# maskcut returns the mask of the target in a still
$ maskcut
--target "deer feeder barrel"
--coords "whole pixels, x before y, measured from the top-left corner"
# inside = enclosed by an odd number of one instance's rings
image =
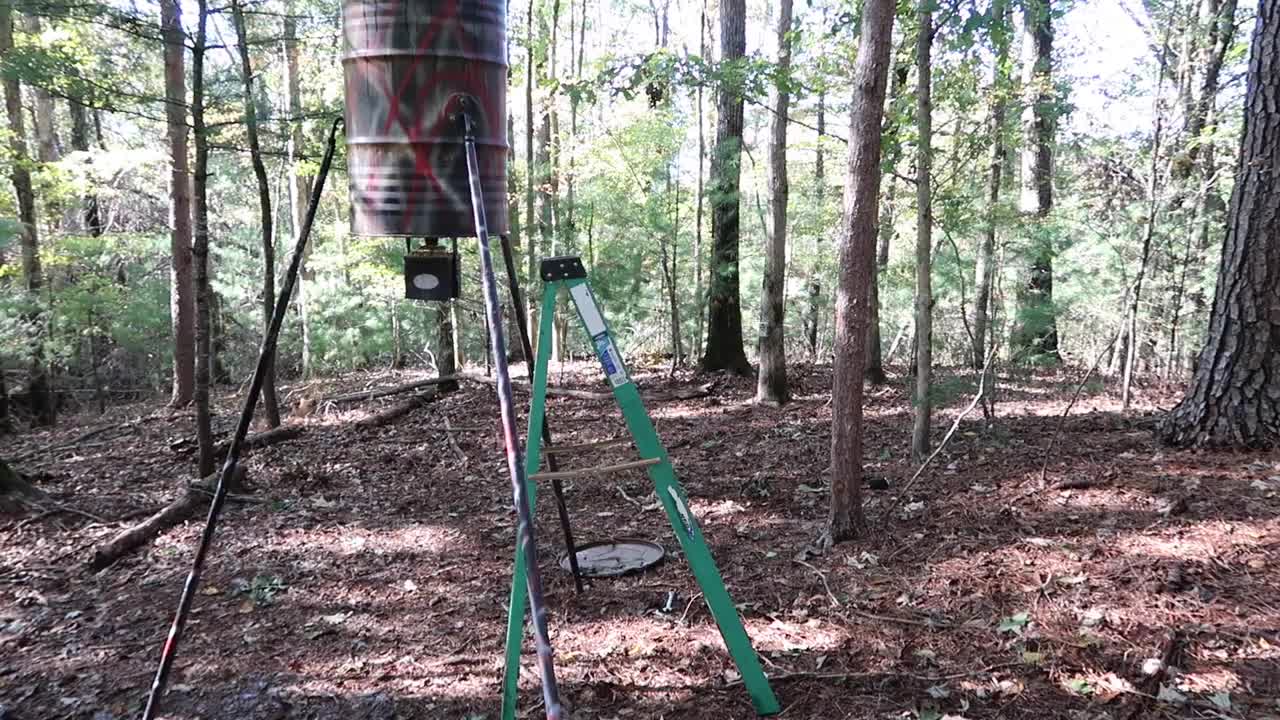
[[[349,176],[352,202],[351,231],[359,236],[466,237],[476,236],[460,110],[465,106],[472,115],[484,201],[490,232],[508,233],[506,106],[507,67],[506,0],[343,0],[345,51],[343,56]]]

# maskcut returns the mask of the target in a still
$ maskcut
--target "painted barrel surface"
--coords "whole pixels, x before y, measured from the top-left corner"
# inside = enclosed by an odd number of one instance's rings
[[[465,97],[474,110],[478,161],[490,233],[508,233],[506,106],[507,68],[506,43],[506,0],[343,0],[345,51],[343,58],[350,190],[352,199],[352,232],[361,236],[466,237],[475,235],[462,126],[456,115]]]

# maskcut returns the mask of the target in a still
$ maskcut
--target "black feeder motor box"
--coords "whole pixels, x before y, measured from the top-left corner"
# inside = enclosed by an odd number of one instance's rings
[[[460,266],[456,252],[440,247],[426,247],[404,255],[405,298],[429,301],[445,301],[460,298]]]

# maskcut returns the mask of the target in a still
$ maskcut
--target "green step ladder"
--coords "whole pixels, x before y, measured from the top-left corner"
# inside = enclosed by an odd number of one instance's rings
[[[562,288],[568,292],[582,324],[593,345],[641,460],[607,469],[645,467],[676,536],[758,715],[775,715],[781,710],[689,505],[687,497],[676,476],[668,454],[657,435],[636,385],[631,381],[608,326],[590,288],[580,256],[563,256],[543,259],[539,272],[544,283],[538,344],[527,437],[528,446],[525,461],[530,509],[533,509],[541,459],[553,321],[557,297]],[[506,639],[502,720],[515,720],[517,687],[527,599],[525,555],[516,551]]]

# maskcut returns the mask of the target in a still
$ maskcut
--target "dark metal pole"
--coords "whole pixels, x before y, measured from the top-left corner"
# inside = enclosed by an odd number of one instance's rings
[[[334,121],[329,134],[328,142],[286,276],[260,349],[257,363],[235,432],[214,492],[204,528],[169,631],[143,714],[143,720],[152,720],[157,712],[200,578],[201,573],[227,493],[227,482],[236,469],[243,442],[247,434],[269,365],[275,353],[277,338],[289,304],[301,263],[336,147],[336,132],[342,122],[340,118]]]
[[[511,245],[508,236],[502,235],[501,242],[503,257],[508,277],[510,293],[526,363],[527,375],[531,390],[534,382],[534,359],[527,317],[515,267]],[[563,483],[559,478],[552,478],[552,488],[566,547],[566,551],[577,593],[583,592],[583,585],[578,562],[576,547],[564,494]],[[553,445],[549,421],[544,417],[542,428],[542,440],[545,445]],[[547,454],[548,468],[554,472],[559,468],[554,454]]]
[[[517,542],[526,559],[529,602],[542,685],[547,720],[561,720],[562,716],[547,625],[546,607],[544,600],[522,454],[516,427],[516,419],[495,275],[489,241],[483,194],[481,189],[472,118],[465,109],[461,112],[465,130],[465,144],[470,183],[470,191],[479,245],[484,295],[494,362],[507,462],[511,480],[517,521]]]

